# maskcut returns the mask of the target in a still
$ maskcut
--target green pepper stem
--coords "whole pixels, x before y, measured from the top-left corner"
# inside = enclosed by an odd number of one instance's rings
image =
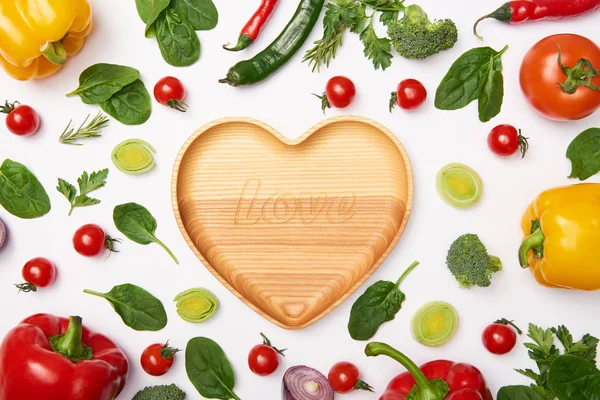
[[[397,281],[395,285],[396,288],[400,287],[399,286],[406,277],[419,265],[419,261],[415,261],[407,268]]]
[[[53,349],[58,353],[66,357],[73,362],[84,360],[88,360],[92,358],[92,349],[85,345],[82,341],[82,318],[78,316],[70,316],[67,331],[62,335],[58,335],[50,338],[50,342]]]
[[[528,258],[529,251],[536,247],[540,246],[544,243],[545,237],[541,229],[542,228],[537,228],[531,235],[524,239],[519,249],[519,260],[521,267],[525,268],[529,267],[529,263]]]
[[[251,44],[253,43],[253,41],[248,35],[244,34],[240,34],[238,40],[237,44],[233,47],[230,47],[230,43],[223,45],[223,49],[230,51],[236,52],[245,49]]]
[[[397,350],[386,344],[378,342],[371,342],[366,346],[365,353],[368,357],[383,355],[387,356],[395,360],[404,366],[413,377],[420,394],[419,400],[439,400],[443,399],[444,395],[435,385],[431,383],[415,363],[405,355]]]
[[[47,41],[40,49],[42,55],[52,63],[58,65],[65,65],[67,58],[67,53],[61,41],[53,42]]]

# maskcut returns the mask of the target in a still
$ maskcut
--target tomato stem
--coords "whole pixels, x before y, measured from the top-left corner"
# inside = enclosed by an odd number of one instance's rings
[[[374,390],[372,386],[365,382],[361,380],[359,380],[355,383],[354,388],[354,390],[361,390],[365,391],[374,392]]]
[[[284,352],[288,350],[286,349],[281,349],[281,350],[273,346],[270,340],[261,332],[260,334],[263,339],[263,344],[271,348],[277,352],[279,354],[284,357],[286,357],[285,356]]]
[[[495,321],[494,323],[512,326],[517,332],[520,336],[523,333],[521,329],[515,324],[513,320],[508,320],[504,318],[502,318],[500,319]]]
[[[176,353],[181,351],[181,349],[175,348],[169,346],[169,341],[167,341],[160,351],[160,354],[163,359],[167,360],[173,358]]]
[[[35,292],[37,291],[37,287],[31,283],[27,282],[19,284],[15,284],[15,285],[19,290],[19,292],[17,293],[23,292],[27,293],[28,292]]]
[[[591,82],[593,78],[599,75],[599,71],[595,69],[590,61],[584,58],[580,59],[573,68],[567,67],[562,64],[562,54],[560,46],[558,44],[558,65],[566,76],[567,77],[564,83],[557,83],[557,85],[561,87],[562,91],[568,94],[574,94],[580,85],[596,91],[600,91],[600,87],[596,86]]]
[[[518,137],[518,142],[521,155],[522,160],[523,159],[529,149],[528,137],[524,137],[521,132],[521,128],[517,131],[519,132]]]
[[[389,111],[391,114],[393,110],[397,103],[398,95],[399,94],[395,91],[393,92],[391,92],[391,94],[389,102]]]
[[[6,100],[4,105],[0,105],[0,113],[3,113],[8,114],[11,112],[21,104],[17,101],[10,103],[7,101]]]
[[[324,115],[326,110],[326,109],[331,108],[331,105],[329,101],[325,92],[321,95],[318,95],[314,93],[312,93],[313,95],[314,96],[321,100],[321,108]]]

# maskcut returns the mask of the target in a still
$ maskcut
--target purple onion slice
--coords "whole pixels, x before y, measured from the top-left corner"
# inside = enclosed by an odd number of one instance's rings
[[[315,369],[304,366],[295,366],[287,370],[283,378],[282,396],[282,400],[334,400],[334,392],[325,376]]]
[[[4,224],[2,220],[0,218],[0,248],[2,247],[5,241],[6,237],[6,229]]]

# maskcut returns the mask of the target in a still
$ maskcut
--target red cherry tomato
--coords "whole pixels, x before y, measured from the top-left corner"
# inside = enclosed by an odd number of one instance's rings
[[[488,136],[488,146],[494,153],[500,156],[511,156],[519,150],[521,151],[522,159],[525,155],[529,146],[526,138],[514,127],[510,125],[505,124],[497,126],[491,130]]]
[[[16,285],[19,290],[25,292],[35,291],[39,288],[47,287],[55,281],[56,277],[56,266],[49,260],[42,257],[32,259],[25,264],[22,270],[22,276],[26,283]]]
[[[359,379],[360,377],[360,373],[357,367],[353,364],[349,362],[337,362],[330,370],[328,376],[328,380],[333,390],[338,393],[342,394],[349,393],[355,390],[362,390],[373,391],[371,386]]]
[[[423,104],[427,97],[427,92],[422,83],[414,79],[407,79],[400,82],[397,88],[395,99],[398,105],[403,109],[408,110],[412,110],[417,108]],[[391,103],[389,108],[393,108],[393,103]]]
[[[26,105],[22,105],[17,102],[11,103],[6,102],[4,106],[0,106],[0,112],[8,114],[5,121],[7,127],[9,131],[16,135],[23,136],[28,136],[36,133],[40,125],[40,118],[36,111],[31,107]]]
[[[261,333],[263,340],[263,344],[254,346],[250,351],[248,357],[248,364],[251,371],[257,375],[262,376],[266,376],[271,374],[279,367],[279,355],[283,355],[284,350],[280,350],[272,346],[268,338]]]
[[[516,343],[517,337],[515,330],[511,327],[500,323],[494,323],[487,326],[482,333],[482,341],[484,346],[490,353],[499,355],[508,353],[513,349]]]
[[[153,376],[161,376],[167,373],[173,365],[175,354],[181,350],[169,347],[168,342],[165,344],[158,343],[148,346],[143,352],[140,359],[141,365],[145,372]]]
[[[187,106],[184,102],[186,95],[186,90],[181,81],[173,76],[168,76],[159,80],[154,87],[154,98],[161,104],[165,105],[182,112],[186,112]]]
[[[114,239],[107,235],[100,226],[93,224],[88,224],[79,228],[75,233],[72,240],[74,248],[79,254],[90,257],[95,256],[101,253],[106,249],[113,252],[115,251],[113,247],[115,242],[119,242],[119,239]]]
[[[467,388],[471,388],[477,391],[481,396],[485,396],[486,390],[486,382],[481,372],[475,367],[469,364],[463,363],[457,363],[452,366],[445,378],[446,382],[448,383],[449,387],[452,392]]]
[[[349,78],[342,76],[334,76],[327,82],[325,92],[322,96],[318,96],[322,101],[322,110],[324,111],[332,106],[338,108],[344,108],[350,105],[354,99],[356,94],[356,89],[354,83]]]
[[[476,390],[467,388],[450,393],[444,400],[484,400],[480,393]]]

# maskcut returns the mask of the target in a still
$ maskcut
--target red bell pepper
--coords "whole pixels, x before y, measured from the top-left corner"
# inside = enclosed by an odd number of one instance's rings
[[[0,400],[113,400],[121,391],[126,383],[128,368],[127,358],[121,349],[104,335],[93,333],[82,326],[81,317],[62,318],[46,314],[36,314],[24,320],[6,335],[0,347]]]
[[[413,392],[413,400],[493,400],[482,373],[475,367],[465,363],[457,363],[446,360],[438,360],[429,362],[419,367],[405,355],[386,344],[374,342],[368,344],[365,351],[367,356],[374,356],[385,355],[394,359],[404,366],[408,371],[401,374],[392,379],[379,400],[405,400],[409,394]]]

